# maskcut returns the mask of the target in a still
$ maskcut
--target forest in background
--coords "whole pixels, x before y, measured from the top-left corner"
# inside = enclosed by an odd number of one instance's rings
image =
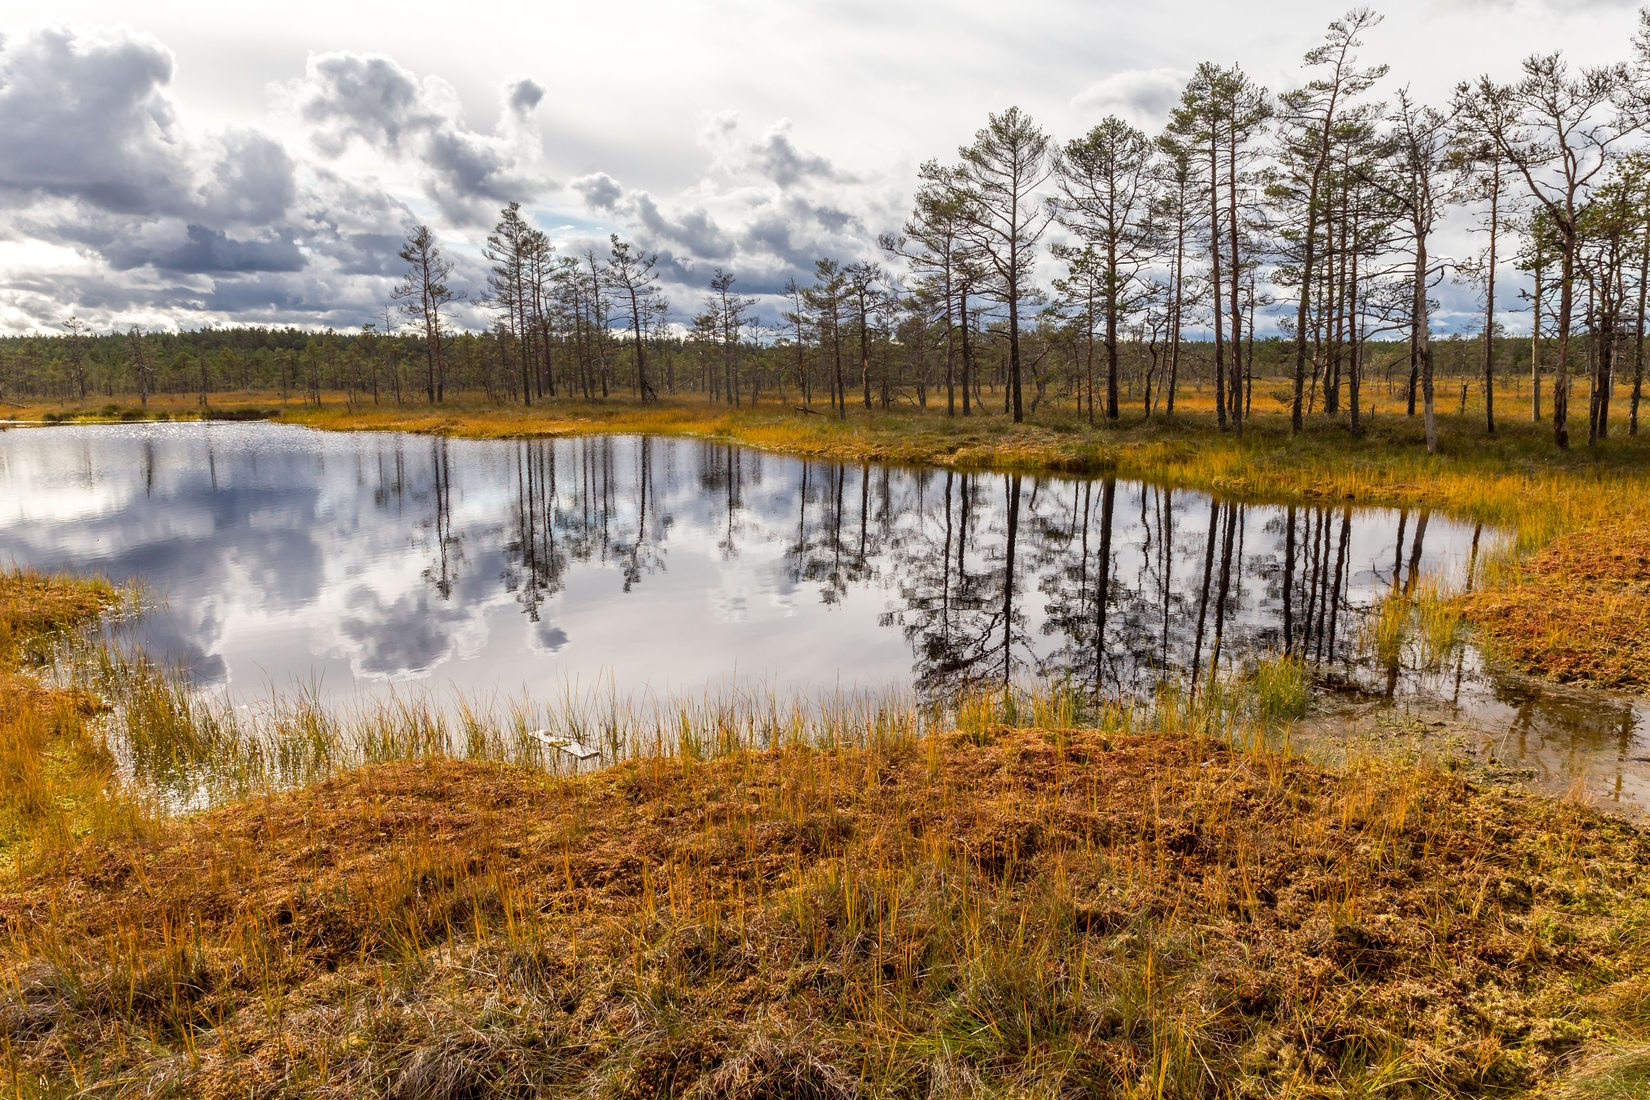
[[[781,313],[764,318],[731,271],[716,268],[698,305],[683,310],[663,296],[658,255],[614,233],[604,248],[563,249],[514,202],[505,205],[483,251],[491,270],[485,287],[453,286],[453,263],[428,225],[410,225],[398,256],[405,273],[381,319],[350,333],[251,328],[93,334],[73,315],[53,334],[0,340],[0,402],[113,399],[116,395],[258,393],[314,402],[341,391],[349,402],[441,403],[456,395],[516,403],[693,394],[734,407],[770,399],[832,410],[942,406],[950,416],[1002,410],[1016,420],[1061,406],[1095,421],[1172,414],[1188,387],[1211,405],[1220,428],[1239,431],[1253,414],[1286,410],[1297,432],[1310,415],[1342,419],[1356,437],[1373,411],[1395,407],[1425,420],[1428,450],[1436,449],[1436,411],[1475,412],[1493,434],[1498,396],[1524,401],[1520,416],[1550,423],[1556,447],[1569,446],[1571,392],[1579,378],[1589,443],[1609,434],[1613,416],[1637,435],[1644,376],[1650,232],[1650,13],[1644,10],[1621,63],[1574,67],[1558,52],[1526,58],[1516,81],[1462,80],[1447,103],[1422,104],[1359,53],[1379,14],[1359,7],[1338,18],[1303,59],[1299,84],[1274,95],[1236,65],[1199,64],[1159,135],[1109,115],[1083,135],[1061,143],[1017,107],[995,113],[954,159],[923,163],[907,220],[875,240],[876,259],[818,258],[810,280],[786,282]],[[1446,279],[1476,292],[1483,318],[1477,334],[1436,338],[1437,289]],[[1467,218],[1481,247],[1464,257],[1439,252],[1440,224]],[[1498,320],[1513,273],[1531,335],[1514,339]],[[490,330],[464,331],[452,318],[465,300],[490,312]]]
[[[23,402],[80,402],[93,407],[152,396],[192,401],[201,407],[252,399],[300,404],[342,399],[348,404],[390,406],[425,403],[425,345],[419,337],[375,328],[365,332],[310,332],[292,328],[211,328],[180,332],[0,338],[0,413]],[[726,405],[773,404],[831,409],[830,344],[805,344],[800,358],[792,341],[741,341],[730,358],[714,343],[664,332],[650,339],[648,353],[662,393]],[[1067,327],[1038,327],[1021,334],[1028,354],[1026,412],[1086,412],[1081,336]],[[945,386],[923,348],[872,327],[866,348],[875,408],[944,408]],[[519,401],[510,342],[497,332],[450,334],[444,343],[444,399]],[[1453,335],[1433,343],[1436,386],[1446,411],[1482,410],[1482,339]],[[1119,389],[1125,416],[1135,419],[1166,410],[1165,349],[1161,344],[1119,341]],[[1264,413],[1288,412],[1291,344],[1280,336],[1248,340],[1244,357],[1246,409]],[[1370,411],[1420,413],[1410,407],[1410,343],[1400,340],[1370,341],[1361,350]],[[970,409],[1001,414],[1009,397],[1006,350],[998,330],[974,334],[981,349],[969,378]],[[636,399],[639,393],[630,342],[612,336],[589,376],[592,398]],[[1497,336],[1494,350],[1496,397],[1529,398],[1532,346],[1529,337]],[[1178,391],[1207,409],[1214,382],[1214,344],[1206,339],[1181,344]],[[578,345],[552,338],[549,355],[575,372],[573,386],[561,384],[555,398],[584,398]],[[1323,412],[1324,395],[1314,386],[1307,394],[1308,412]]]

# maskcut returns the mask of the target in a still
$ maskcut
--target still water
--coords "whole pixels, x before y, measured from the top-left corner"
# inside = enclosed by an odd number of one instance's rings
[[[629,437],[490,442],[389,434],[327,434],[285,425],[213,423],[56,427],[0,432],[0,561],[142,581],[156,605],[129,628],[150,654],[188,669],[198,684],[240,703],[302,688],[334,701],[414,688],[483,698],[552,698],[593,683],[628,697],[758,690],[787,695],[889,690],[935,696],[960,687],[1062,674],[1109,692],[1146,691],[1162,679],[1234,669],[1292,645],[1327,679],[1367,697],[1440,701],[1549,748],[1567,738],[1625,760],[1644,751],[1645,717],[1638,703],[1550,696],[1488,670],[1469,649],[1433,670],[1374,662],[1364,641],[1364,612],[1384,595],[1430,573],[1464,579],[1496,534],[1427,512],[1243,504],[1149,484],[803,461],[706,441]]]
[[[926,691],[1063,671],[1110,689],[1147,685],[1159,676],[1228,667],[1281,648],[1289,638],[1326,663],[1350,663],[1358,651],[1358,609],[1422,571],[1463,569],[1483,532],[1434,516],[1369,511],[1245,506],[1141,484],[809,462],[700,441],[615,437],[481,443],[399,435],[321,433],[282,425],[194,424],[48,428],[0,435],[0,559],[143,581],[161,605],[135,625],[149,653],[186,666],[198,683],[245,696],[317,681],[325,693],[358,693],[386,683],[424,681],[468,690],[538,688],[561,680],[609,678],[622,690],[696,691],[738,681],[790,692],[915,686]]]

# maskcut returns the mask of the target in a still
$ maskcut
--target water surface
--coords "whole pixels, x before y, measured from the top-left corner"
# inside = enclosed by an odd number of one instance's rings
[[[1463,580],[1495,534],[1427,511],[1252,505],[1149,484],[805,461],[708,441],[608,436],[526,441],[461,441],[411,435],[326,433],[278,424],[203,423],[55,427],[0,433],[0,561],[143,581],[159,603],[131,627],[148,652],[186,667],[198,683],[242,702],[303,686],[330,700],[372,697],[408,685],[481,697],[554,697],[571,686],[601,684],[623,696],[719,693],[735,687],[789,695],[892,690],[938,695],[960,687],[1063,674],[1106,692],[1146,691],[1162,680],[1238,669],[1288,646],[1356,694],[1449,705],[1542,746],[1587,732],[1588,755],[1646,756],[1643,708],[1594,693],[1579,707],[1488,669],[1470,649],[1432,670],[1372,661],[1363,642],[1365,613],[1378,599],[1431,573]]]

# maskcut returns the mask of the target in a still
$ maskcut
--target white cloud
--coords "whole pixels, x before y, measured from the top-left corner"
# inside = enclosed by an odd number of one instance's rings
[[[1190,75],[1189,70],[1164,67],[1120,72],[1103,77],[1072,98],[1072,107],[1097,120],[1104,115],[1115,114],[1136,125],[1154,131],[1159,130],[1166,122],[1170,111],[1178,101]]]
[[[1310,0],[1279,0],[1258,20],[1252,10],[1210,3],[1121,7],[1068,0],[1033,0],[1012,10],[980,0],[953,3],[780,5],[728,0],[698,6],[639,0],[614,38],[611,13],[557,8],[550,29],[542,6],[504,0],[483,19],[444,20],[439,35],[387,5],[294,2],[204,17],[198,6],[59,0],[51,15],[70,29],[12,24],[0,42],[0,240],[18,242],[0,280],[0,328],[44,327],[73,309],[110,328],[137,316],[184,325],[257,317],[313,325],[371,320],[393,280],[395,242],[409,220],[429,221],[471,272],[478,239],[503,203],[517,198],[572,249],[604,246],[611,231],[658,251],[680,313],[692,312],[712,265],[729,266],[751,292],[769,292],[825,254],[848,260],[875,254],[875,234],[900,225],[920,161],[952,156],[991,111],[1018,103],[1063,141],[1112,112],[1152,130],[1198,61],[1239,62],[1271,88],[1287,87],[1333,12]],[[1391,80],[1436,101],[1459,79],[1484,71],[1508,76],[1522,55],[1560,45],[1587,64],[1625,55],[1632,4],[1518,0],[1484,32],[1497,0],[1390,0],[1365,56],[1393,62]]]

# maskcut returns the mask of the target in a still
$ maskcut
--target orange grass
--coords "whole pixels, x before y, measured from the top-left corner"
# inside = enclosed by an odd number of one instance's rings
[[[1191,737],[1169,711],[1135,728],[1032,730],[1000,726],[869,746],[657,756],[580,778],[439,758],[385,765],[163,825],[151,836],[78,845],[0,896],[0,1070],[12,1096],[115,1092],[199,1096],[1176,1096],[1482,1095],[1562,1083],[1571,1065],[1643,1047],[1650,1022],[1650,835],[1568,805],[1474,786],[1446,773],[1364,764],[1333,773],[1275,752]]]
[[[1643,687],[1650,669],[1650,524],[1636,518],[1610,522],[1561,535],[1526,562],[1507,584],[1466,597],[1462,606],[1478,626],[1481,638],[1498,654],[1521,665],[1537,668],[1556,679],[1585,681],[1615,687]]]

